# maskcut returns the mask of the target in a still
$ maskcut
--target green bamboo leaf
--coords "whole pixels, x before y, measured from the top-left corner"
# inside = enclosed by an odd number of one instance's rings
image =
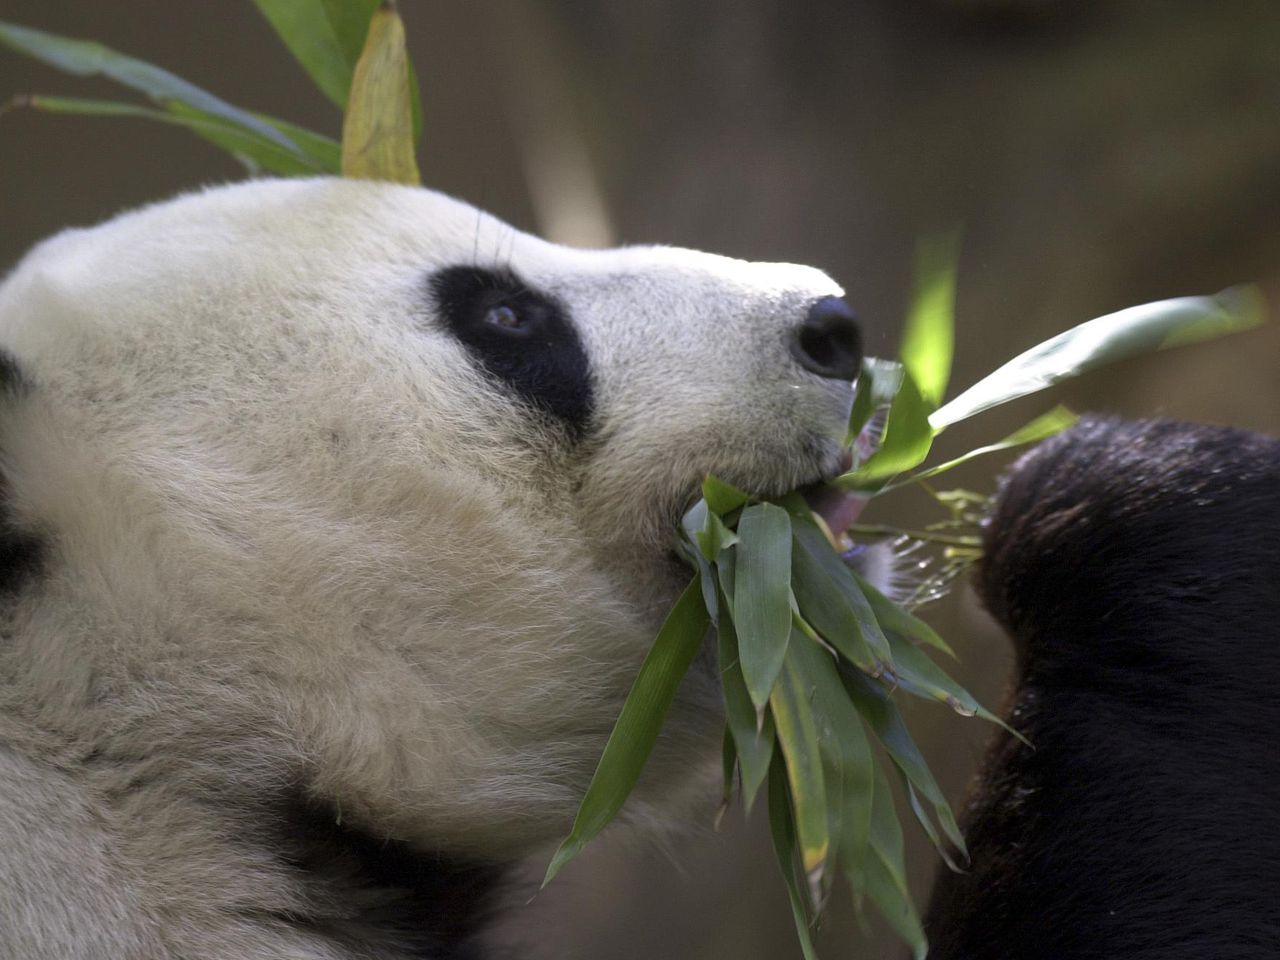
[[[250,161],[263,171],[285,176],[313,176],[320,173],[337,175],[340,171],[340,145],[333,139],[279,119],[262,115],[255,115],[287,136],[295,146],[295,151],[287,152],[268,144],[257,147],[251,142],[246,143],[245,136],[253,135],[229,125],[207,125],[216,119],[183,103],[172,101],[167,106],[167,113],[184,120],[206,121],[205,125],[191,128],[200,136],[217,146]]]
[[[316,85],[340,110],[345,109],[356,60],[347,58],[348,45],[339,39],[330,16],[329,5],[319,0],[254,0],[257,7]],[[339,5],[349,7],[354,18],[359,11],[367,13],[360,35],[362,43],[378,1],[364,3],[352,2]]]
[[[931,408],[920,392],[919,388],[910,372],[904,370],[901,386],[892,404],[880,449],[863,464],[837,479],[839,485],[857,489],[878,488],[888,479],[921,463],[928,455],[935,433],[929,422]]]
[[[826,801],[827,795],[817,729],[809,697],[810,693],[795,662],[797,646],[813,643],[797,630],[791,637],[787,658],[769,701],[776,728],[778,745],[784,757],[802,866],[812,890],[820,888],[830,846]]]
[[[855,894],[863,894],[866,877],[861,875],[870,861],[878,861],[891,887],[902,897],[909,900],[909,889],[905,865],[905,848],[902,828],[898,819],[892,789],[882,763],[876,761],[869,770],[872,786],[871,811],[868,839],[869,857],[863,861],[848,860],[845,866]]]
[[[925,405],[932,411],[942,403],[951,370],[954,340],[954,308],[960,231],[953,231],[924,238],[916,248],[913,298],[906,320],[900,354],[901,361],[914,382]]]
[[[729,621],[728,615],[722,618],[716,579],[713,566],[699,554],[694,553],[694,558],[696,562],[702,595],[705,609],[712,624],[718,626],[722,620]]]
[[[877,615],[866,591],[866,584],[855,575],[835,551],[824,534],[810,518],[793,515],[792,523],[796,551],[804,551],[806,560],[821,568],[828,581],[838,588],[858,627],[858,635],[872,656],[872,673],[879,664],[889,660],[891,656],[889,644],[879,624]],[[857,663],[846,653],[850,660]]]
[[[0,44],[37,59],[55,68],[77,76],[102,76],[142,93],[161,106],[176,100],[230,124],[242,127],[288,151],[297,149],[289,139],[268,123],[161,68],[119,53],[95,42],[72,39],[6,22],[0,21]]]
[[[688,562],[695,566],[700,575],[701,588],[706,609],[713,623],[719,623],[720,617],[717,595],[717,580],[711,564],[716,554],[706,555],[701,544],[710,515],[705,501],[699,500],[682,516],[681,527],[683,539],[677,541],[676,548],[678,553]]]
[[[707,475],[703,482],[702,489],[703,497],[712,511],[722,517],[745,505],[750,499],[746,493],[712,475]]]
[[[744,678],[753,702],[758,710],[766,704],[781,669],[791,631],[790,587],[791,549],[791,522],[786,510],[764,502],[744,508],[737,528],[738,542],[734,547],[736,554],[736,582],[733,592],[733,619],[738,635],[740,661]]]
[[[320,0],[323,11],[346,63],[353,69],[362,52],[372,18],[381,4],[381,0]],[[345,106],[345,99],[338,106]],[[308,4],[314,0],[305,0]]]
[[[1142,353],[1193,343],[1258,326],[1265,318],[1265,303],[1257,287],[1245,286],[1231,288],[1215,295],[1172,299],[1136,306],[1086,322],[1025,351],[934,412],[928,419],[936,431],[1005,402],[1045,389],[1053,384],[1100,366]]]
[[[544,886],[612,820],[635,785],[658,736],[663,720],[675,696],[678,685],[701,646],[710,623],[701,596],[700,576],[695,577],[670,612],[641,667],[582,801],[570,833],[557,850],[542,881]]]
[[[174,101],[164,110],[118,101],[38,95],[18,97],[11,101],[11,107],[32,109],[53,114],[142,119],[179,127],[195,134],[240,158],[252,170],[263,170],[283,176],[310,175],[325,172],[336,172],[336,142],[331,141],[333,167],[323,166],[321,161],[311,157],[311,144],[306,151],[284,149],[251,131]]]
[[[861,373],[857,383],[854,403],[852,407],[846,441],[854,444],[854,452],[858,462],[855,467],[869,458],[878,449],[883,438],[887,412],[900,389],[905,370],[901,363],[867,356],[863,361]]]
[[[810,919],[808,902],[796,875],[796,839],[791,807],[788,797],[788,781],[784,764],[779,756],[771,766],[769,776],[769,811],[770,830],[776,857],[779,864],[788,893],[798,937],[805,960],[817,960],[810,933]]]
[[[817,730],[824,781],[827,791],[828,830],[835,859],[842,864],[859,863],[867,859],[873,795],[872,770],[874,763],[862,722],[839,677],[834,658],[814,643],[793,642],[788,652],[804,685],[811,693],[812,712]]]
[[[859,376],[855,384],[855,390],[854,401],[851,409],[846,440],[846,446],[856,437],[870,419],[874,411],[872,395],[872,377],[869,371],[869,364],[874,362],[874,358],[864,358]]]
[[[732,735],[737,751],[738,765],[742,775],[742,786],[745,809],[750,812],[759,789],[768,773],[774,748],[775,736],[774,721],[768,708],[759,713],[751,700],[743,679],[738,658],[737,637],[731,618],[723,617],[719,625],[717,646],[722,695],[725,707],[727,726]],[[729,603],[725,597],[723,609],[729,610]]]
[[[737,544],[726,548],[718,556],[715,565],[717,579],[720,587],[729,604],[728,610],[732,611],[736,593],[736,570]]]
[[[860,714],[874,732],[894,763],[913,788],[930,803],[934,817],[948,840],[964,855],[967,849],[951,808],[910,735],[899,711],[879,682],[858,672],[846,670],[841,672],[841,677]],[[939,852],[948,863],[954,866],[944,845],[938,845]],[[927,833],[936,834],[932,822],[923,823]]]
[[[924,960],[927,953],[927,941],[907,885],[904,862],[904,847],[901,827],[898,821],[888,780],[878,765],[873,765],[873,798],[869,845],[870,855],[862,862],[848,862],[847,874],[854,890],[869,897],[880,913],[912,950],[914,960]]]
[[[975,449],[959,457],[915,474],[904,480],[885,487],[884,492],[912,483],[931,478],[978,457],[1041,441],[1070,427],[1078,420],[1078,416],[1064,406],[1059,405],[1025,425],[998,442]]]
[[[969,693],[941,669],[920,649],[898,634],[888,630],[887,634],[893,654],[892,672],[894,681],[901,687],[914,695],[944,703],[962,716],[975,716],[1003,726],[1002,721],[984,707]]]
[[[686,538],[695,545],[697,544],[697,536],[699,532],[705,529],[709,510],[705,500],[698,500],[683,516],[681,522],[681,528]],[[709,556],[709,561],[715,558]]]
[[[18,95],[4,105],[4,110],[19,109],[31,109],[56,114],[135,118],[146,119],[185,127],[187,124],[161,110],[120,101],[53,96],[40,94]]]
[[[955,653],[936,631],[924,621],[912,615],[882,593],[873,585],[859,574],[850,570],[850,578],[854,580],[869,606],[875,619],[886,635],[891,632],[901,635],[912,641],[923,643],[954,657]],[[892,652],[886,639],[886,660],[892,659]]]
[[[355,67],[344,121],[342,143],[342,170],[344,176],[419,185],[421,181],[416,161],[410,71],[403,23],[393,3],[386,0],[374,14],[362,54]]]
[[[738,536],[727,527],[716,513],[708,511],[703,527],[696,534],[696,541],[704,557],[709,561],[713,561],[724,550],[738,542]]]
[[[723,788],[721,809],[726,811],[731,804],[736,785],[736,775],[738,768],[738,756],[732,732],[726,724],[723,732],[722,741],[722,762]],[[717,828],[719,822],[717,817]]]
[[[946,843],[925,806],[918,792],[910,781],[904,775],[903,780],[911,810],[932,844],[942,857],[951,870],[959,872],[961,868],[953,861],[948,852]]]
[[[876,672],[877,662],[864,638],[858,615],[850,605],[844,589],[828,574],[826,569],[811,553],[808,545],[797,536],[792,552],[792,568],[791,585],[801,615],[822,637],[825,641],[860,669],[866,672]]]

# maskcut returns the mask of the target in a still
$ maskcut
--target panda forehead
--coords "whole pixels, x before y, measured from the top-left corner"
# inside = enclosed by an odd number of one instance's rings
[[[843,295],[843,290],[825,273],[813,267],[789,263],[749,261],[676,246],[640,245],[601,249],[576,248],[545,241],[455,198],[429,190],[413,190],[417,204],[397,204],[392,212],[398,217],[407,217],[421,230],[422,246],[429,260],[437,267],[467,265],[511,272],[530,285],[553,295],[595,297],[611,291],[630,298],[647,292],[652,295],[687,299],[718,294],[727,298],[775,300],[797,294],[814,297]]]
[[[839,287],[822,271],[794,264],[753,262],[671,246],[634,246],[597,250],[566,247],[525,233],[461,200],[431,190],[357,180],[321,179],[290,181],[263,181],[215,188],[137,211],[90,231],[81,231],[90,260],[99,260],[104,246],[112,249],[111,263],[119,269],[122,255],[134,250],[127,273],[135,277],[166,266],[185,272],[184,260],[253,259],[286,279],[331,272],[335,282],[356,284],[403,271],[409,274],[463,265],[508,271],[530,286],[574,306],[624,300],[699,306],[757,303],[843,294]],[[69,244],[80,245],[76,237],[64,234],[48,249],[49,258],[66,264]],[[93,262],[85,271],[96,285],[109,273]],[[97,243],[99,230],[110,230],[113,242]]]

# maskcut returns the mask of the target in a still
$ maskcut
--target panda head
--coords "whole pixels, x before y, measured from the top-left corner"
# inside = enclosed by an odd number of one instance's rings
[[[230,790],[291,788],[338,803],[346,815],[388,834],[490,857],[563,831],[662,614],[687,576],[671,553],[674,526],[708,472],[760,494],[779,493],[837,473],[860,355],[857,328],[836,284],[820,271],[653,246],[586,252],[546,243],[437,193],[363,181],[262,181],[210,190],[56,237],[35,250],[0,289],[0,342],[14,372],[0,415],[8,537],[29,553],[9,592],[3,676],[36,725],[107,755],[152,756],[177,781]],[[707,671],[688,682],[629,815],[643,821],[686,791],[689,752],[717,743],[715,678]]]

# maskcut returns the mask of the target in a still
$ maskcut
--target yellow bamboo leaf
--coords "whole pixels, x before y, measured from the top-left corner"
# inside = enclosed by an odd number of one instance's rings
[[[421,183],[414,150],[412,100],[404,26],[394,3],[386,0],[373,16],[363,50],[355,68],[343,127],[342,148],[342,174],[347,177],[382,180],[417,185]]]

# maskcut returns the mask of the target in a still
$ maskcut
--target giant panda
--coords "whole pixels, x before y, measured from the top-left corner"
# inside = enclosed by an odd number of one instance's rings
[[[32,251],[0,288],[3,538],[0,542],[0,957],[16,960],[457,960],[481,956],[485,920],[501,907],[507,865],[565,833],[641,659],[688,574],[673,552],[672,532],[708,472],[765,495],[821,482],[843,469],[844,435],[861,358],[858,324],[838,285],[819,270],[654,247],[585,252],[544,243],[440,193],[369,181],[256,181],[193,194],[53,238]],[[719,693],[710,658],[686,681],[624,821],[656,828],[710,797],[719,759]]]
[[[1005,717],[1026,740],[998,732],[961,816],[971,857],[962,872],[941,872],[925,920],[933,960],[1270,960],[1280,955],[1280,516],[1280,441],[1244,431],[1159,420],[1133,423],[1093,418],[1033,451],[1008,472],[984,533],[984,557],[976,583],[982,601],[1013,638],[1018,661]]]

